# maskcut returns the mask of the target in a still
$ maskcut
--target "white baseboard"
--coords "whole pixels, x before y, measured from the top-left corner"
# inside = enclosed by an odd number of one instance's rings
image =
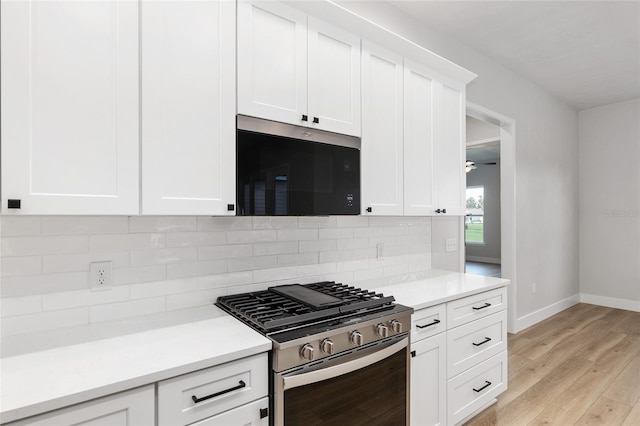
[[[557,302],[531,313],[517,319],[516,322],[516,333],[521,331],[535,324],[560,312],[576,304],[580,303],[581,299],[581,294],[575,294],[575,295]]]
[[[500,265],[501,263],[501,259],[499,258],[494,258],[475,256],[468,256],[468,255],[464,258],[468,261],[472,261],[485,263],[496,264]]]
[[[590,294],[580,293],[580,301],[584,303],[592,304],[620,309],[633,311],[640,312],[640,301],[634,300],[622,299]]]

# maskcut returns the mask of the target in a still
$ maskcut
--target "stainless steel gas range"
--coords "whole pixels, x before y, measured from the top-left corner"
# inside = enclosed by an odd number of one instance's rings
[[[409,336],[413,309],[396,303],[393,297],[334,282],[321,282],[307,285],[292,284],[272,287],[267,290],[220,297],[216,305],[274,341],[271,359],[272,373],[270,377],[272,424],[289,426],[302,425],[407,425],[409,417]]]

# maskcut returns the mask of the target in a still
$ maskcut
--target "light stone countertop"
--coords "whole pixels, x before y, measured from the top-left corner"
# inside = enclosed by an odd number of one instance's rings
[[[214,307],[212,311],[207,308],[207,319],[143,331],[135,330],[130,333],[94,340],[83,338],[78,343],[0,358],[0,423],[9,422],[162,380],[267,351],[272,350],[270,340]],[[388,285],[370,289],[394,297],[398,303],[412,307],[416,310],[507,285],[510,280],[437,270],[431,270],[427,277],[414,281]]]
[[[0,422],[5,423],[158,381],[271,350],[271,341],[234,318],[225,315],[210,319],[40,351],[0,359]]]
[[[428,276],[419,280],[383,286],[372,289],[385,295],[393,295],[397,303],[411,307],[417,310],[482,292],[508,285],[510,281],[506,279],[453,272],[438,270],[430,270]]]

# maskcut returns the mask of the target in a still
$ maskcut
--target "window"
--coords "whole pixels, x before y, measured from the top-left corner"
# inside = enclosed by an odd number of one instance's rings
[[[465,243],[470,244],[484,244],[484,186],[476,186],[474,187],[467,187],[466,192],[466,206],[465,229]]]

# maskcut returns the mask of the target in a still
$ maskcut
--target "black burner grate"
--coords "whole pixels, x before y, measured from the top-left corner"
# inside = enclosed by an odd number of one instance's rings
[[[337,318],[350,314],[376,310],[382,308],[392,306],[395,299],[391,296],[386,297],[381,294],[333,282],[320,282],[306,285],[304,287],[335,297],[343,302],[339,305],[318,309],[269,290],[219,297],[216,305],[265,334],[277,330],[281,330],[322,320]]]

